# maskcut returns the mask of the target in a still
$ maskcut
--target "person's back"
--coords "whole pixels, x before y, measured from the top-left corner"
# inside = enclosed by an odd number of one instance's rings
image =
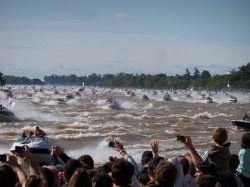
[[[226,143],[228,137],[227,132],[224,128],[216,128],[213,133],[213,139],[214,143],[209,147],[208,154],[208,158],[210,163],[214,165],[215,165],[217,172],[218,177],[222,177],[229,176],[231,173],[229,163],[231,156],[230,150],[229,148],[231,144],[232,143],[228,142]]]
[[[229,148],[231,144],[230,141],[226,143],[228,136],[227,132],[225,128],[216,128],[213,133],[213,139],[214,143],[209,147],[208,154],[208,159],[211,164],[215,165],[218,178],[220,183],[221,183],[222,187],[232,187],[237,186],[237,185],[232,172],[230,168],[229,162],[231,157],[230,149]]]
[[[239,160],[240,162],[237,168],[237,172],[239,173],[239,177],[240,177],[245,187],[248,186],[250,186],[250,133],[247,133],[242,136],[241,145],[241,150],[239,152]]]

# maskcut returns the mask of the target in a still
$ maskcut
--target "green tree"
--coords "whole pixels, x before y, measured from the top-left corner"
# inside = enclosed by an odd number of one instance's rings
[[[194,79],[198,79],[200,76],[200,72],[197,67],[195,67],[193,77]]]
[[[3,77],[3,73],[1,71],[0,73],[0,86],[4,86],[6,83],[6,81]]]

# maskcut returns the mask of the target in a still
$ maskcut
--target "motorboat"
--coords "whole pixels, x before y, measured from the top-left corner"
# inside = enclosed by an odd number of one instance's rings
[[[131,92],[130,94],[131,96],[135,96],[135,92]]]
[[[14,122],[19,121],[19,120],[13,112],[5,107],[1,105],[0,108],[0,122]]]
[[[10,152],[14,153],[12,154],[17,154],[16,147],[23,147],[24,145],[28,145],[32,154],[36,158],[39,163],[44,164],[49,164],[50,156],[50,149],[52,146],[56,146],[63,150],[63,147],[51,139],[45,136],[43,137],[38,137],[33,136],[29,137],[21,137],[16,140],[12,145],[10,149]]]
[[[230,95],[228,99],[228,102],[232,103],[236,103],[237,102],[237,98],[234,96]]]
[[[67,94],[66,97],[67,100],[73,99],[74,98],[73,94]]]
[[[169,93],[166,92],[163,97],[164,100],[167,101],[172,101],[172,99]]]
[[[112,97],[108,97],[105,101],[108,107],[108,108],[113,109],[120,109],[120,105],[119,102],[118,102],[114,99]]]
[[[57,98],[57,103],[60,104],[66,104],[66,99],[64,98]]]
[[[207,102],[205,103],[213,103],[213,99],[209,96],[210,97],[207,97],[205,101]]]
[[[250,120],[231,120],[231,121],[233,125],[234,126],[240,129],[242,129],[249,130],[250,132]]]
[[[142,98],[146,100],[150,99],[149,98],[148,96],[144,94]]]

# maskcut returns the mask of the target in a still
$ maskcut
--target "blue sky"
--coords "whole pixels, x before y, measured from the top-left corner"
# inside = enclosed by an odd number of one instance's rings
[[[184,74],[187,67],[192,72],[195,66],[201,71],[205,69],[214,74],[222,74],[246,64],[250,61],[250,0],[244,0],[69,0],[0,0],[0,72],[8,75],[25,76],[32,78],[41,78],[45,75],[58,74],[75,74],[79,76],[95,73],[101,74],[125,72],[130,73],[144,73],[149,74],[166,73],[167,75]]]

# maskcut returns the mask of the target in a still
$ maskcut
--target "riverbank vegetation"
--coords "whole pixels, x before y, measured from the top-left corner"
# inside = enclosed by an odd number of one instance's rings
[[[197,68],[195,68],[192,74],[187,67],[183,75],[169,76],[165,74],[158,74],[154,75],[148,74],[139,74],[119,73],[115,75],[113,74],[105,74],[103,75],[94,73],[90,75],[86,76],[66,75],[55,75],[45,76],[43,82],[39,79],[30,79],[26,77],[18,77],[11,75],[4,75],[0,72],[0,85],[8,84],[29,85],[43,85],[47,84],[54,85],[77,85],[81,86],[83,83],[87,86],[119,87],[124,88],[133,88],[172,89],[187,89],[193,87],[197,89],[219,90],[225,88],[229,86],[233,89],[250,89],[250,62],[247,64],[240,67],[239,66],[239,70],[233,70],[227,74],[221,75],[211,75],[209,71],[205,70],[201,71]]]

